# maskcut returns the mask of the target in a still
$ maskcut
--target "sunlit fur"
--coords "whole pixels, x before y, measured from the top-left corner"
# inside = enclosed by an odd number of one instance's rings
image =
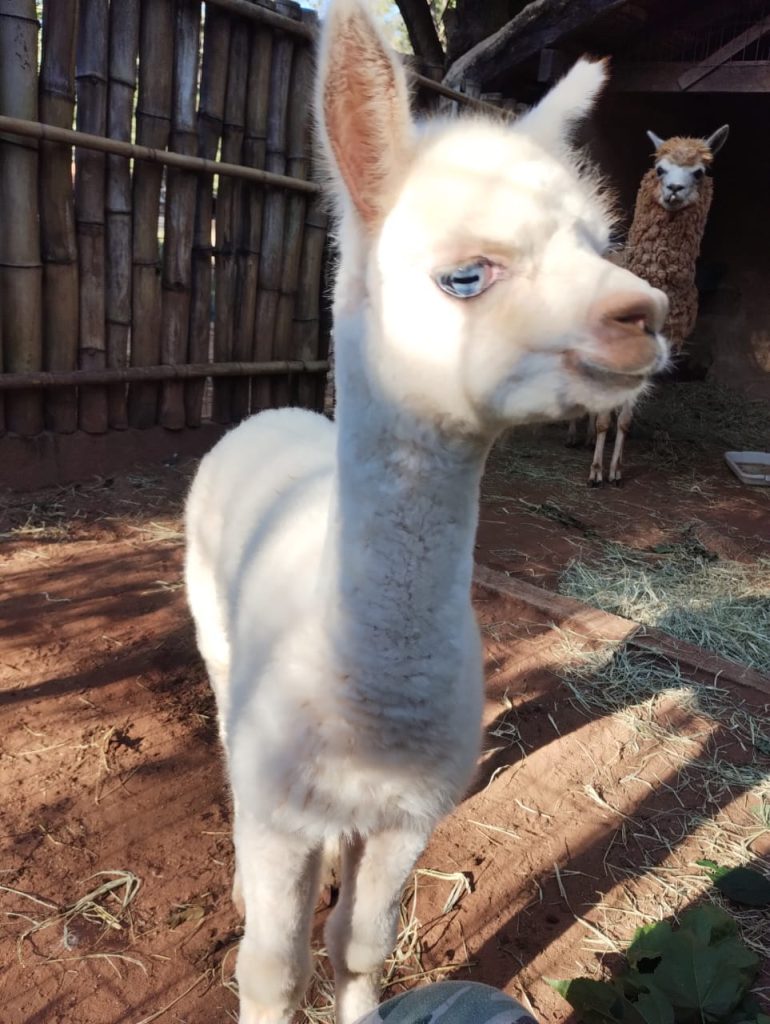
[[[261,413],[232,432],[202,461],[187,503],[186,581],[200,645],[217,698],[235,809],[236,897],[245,906],[245,929],[237,964],[241,1024],[287,1024],[308,979],[310,923],[324,844],[342,843],[341,894],[324,936],[335,970],[337,1024],[350,1024],[377,1003],[382,965],[395,940],[401,890],[437,821],[463,798],[479,752],[483,684],[481,645],[470,597],[480,478],[489,446],[504,426],[563,416],[574,408],[603,409],[639,392],[665,358],[666,346],[656,334],[666,313],[665,298],[628,272],[601,259],[608,237],[607,215],[594,178],[581,175],[566,143],[577,119],[587,113],[605,77],[604,66],[582,61],[537,109],[512,128],[474,118],[415,127],[410,119],[405,78],[366,13],[362,0],[334,0],[324,25],[318,75],[319,122],[339,215],[340,260],[334,306],[337,359],[337,422],[298,409]],[[496,281],[482,294],[465,302],[444,293],[433,280],[439,269],[477,257],[494,261]],[[647,321],[649,332],[625,321]]]

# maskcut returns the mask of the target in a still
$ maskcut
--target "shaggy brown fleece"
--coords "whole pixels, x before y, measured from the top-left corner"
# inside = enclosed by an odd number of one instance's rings
[[[699,197],[696,202],[677,211],[666,211],[658,201],[660,186],[656,172],[653,167],[643,176],[637,197],[633,221],[629,233],[623,262],[628,269],[668,295],[671,309],[664,330],[673,349],[679,350],[693,330],[698,310],[698,298],[695,283],[695,265],[713,196],[713,180],[706,176],[699,184]],[[699,159],[708,165],[712,159],[711,152],[700,140],[675,138],[666,141],[656,154],[689,165]],[[703,152],[692,153],[700,146]]]

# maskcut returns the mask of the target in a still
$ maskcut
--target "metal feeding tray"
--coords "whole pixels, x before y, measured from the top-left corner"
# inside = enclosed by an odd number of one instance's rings
[[[740,451],[725,452],[725,459],[727,464],[736,476],[745,484],[770,486],[770,453],[766,452]]]

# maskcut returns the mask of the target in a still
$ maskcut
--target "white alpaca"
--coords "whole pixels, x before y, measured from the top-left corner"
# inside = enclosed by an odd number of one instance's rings
[[[638,393],[667,355],[658,331],[666,312],[665,296],[601,258],[609,230],[595,181],[581,173],[567,146],[571,128],[588,111],[605,78],[604,65],[581,61],[535,110],[511,127],[476,119],[433,122],[418,132],[410,117],[404,72],[383,43],[361,0],[333,0],[323,30],[317,96],[323,141],[335,179],[341,254],[335,297],[337,421],[290,408],[257,415],[226,436],[202,462],[187,504],[187,586],[200,646],[216,693],[234,797],[235,891],[245,905],[245,930],[237,961],[241,1024],[281,1024],[289,1020],[309,978],[309,932],[323,846],[332,840],[342,846],[341,896],[325,932],[336,980],[337,1022],[350,1024],[377,1003],[383,963],[395,940],[401,890],[438,820],[457,804],[472,777],[479,748],[483,689],[481,644],[470,595],[480,478],[490,444],[509,424],[563,418],[576,409],[605,410]]]

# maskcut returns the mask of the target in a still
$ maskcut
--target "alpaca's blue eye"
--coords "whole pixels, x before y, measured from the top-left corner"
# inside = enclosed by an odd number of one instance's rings
[[[435,281],[441,289],[448,294],[458,298],[465,299],[480,295],[490,287],[499,276],[499,267],[485,258],[480,258],[474,261],[452,268],[435,273]]]

